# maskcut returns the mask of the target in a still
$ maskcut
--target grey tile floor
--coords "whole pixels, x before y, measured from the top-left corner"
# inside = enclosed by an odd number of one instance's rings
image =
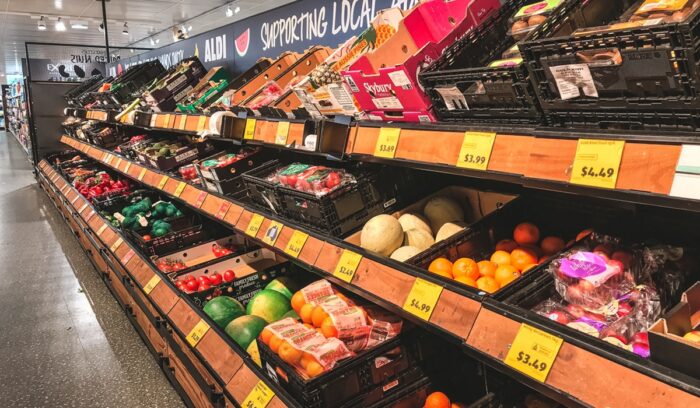
[[[10,134],[0,131],[0,385],[0,407],[183,407],[183,403],[107,288],[101,280],[56,210],[36,183],[25,154]]]

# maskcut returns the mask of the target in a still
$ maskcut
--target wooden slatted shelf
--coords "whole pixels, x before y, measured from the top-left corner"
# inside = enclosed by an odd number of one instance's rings
[[[694,406],[700,403],[700,388],[691,394],[566,341],[544,386],[559,393],[570,396],[572,400],[595,406],[604,405],[636,406]],[[406,317],[412,317],[401,309],[416,278],[412,273],[397,269],[381,258],[364,256],[349,284],[333,276],[343,250],[358,250],[346,242],[318,235],[285,221],[258,214],[264,219],[254,238],[259,244],[269,246],[262,240],[272,222],[280,222],[283,227],[272,249],[286,257],[291,257],[283,251],[295,231],[307,232],[310,236],[296,260],[337,284]],[[427,328],[431,328],[449,340],[461,343],[468,353],[486,356],[490,362],[513,375],[519,375],[516,371],[505,365],[503,361],[520,325],[520,321],[484,308],[479,301],[449,288],[444,288],[428,322],[412,319]],[[192,207],[244,234],[256,212],[231,199],[215,195],[188,184],[178,198],[173,193],[181,181],[171,178],[160,191],[183,201]],[[105,151],[94,147],[86,148],[84,142],[65,136],[61,141],[100,161]],[[227,385],[233,394],[240,383],[250,384],[256,381],[242,367]],[[141,165],[122,159],[122,163],[113,168],[132,177],[143,171]],[[163,174],[146,168],[146,173],[153,173],[157,176],[144,177],[144,182],[150,180],[149,185],[157,189]],[[591,373],[600,373],[601,367],[612,371],[591,379]],[[221,207],[227,201],[230,205],[224,216],[220,216]],[[635,392],[619,393],[622,386]],[[537,142],[534,138],[518,148]],[[506,139],[517,136],[505,135]]]

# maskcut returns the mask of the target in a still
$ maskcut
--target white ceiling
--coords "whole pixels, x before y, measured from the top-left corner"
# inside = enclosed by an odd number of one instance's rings
[[[148,48],[157,48],[173,43],[170,27],[183,24],[192,26],[191,35],[195,35],[294,1],[296,0],[110,0],[106,3],[107,11],[109,42],[114,46],[130,46]],[[101,0],[0,0],[0,75],[20,73],[21,69],[21,59],[25,54],[24,42],[70,43],[99,46],[104,45],[104,35],[98,29],[102,16]],[[70,29],[70,20],[88,20],[89,29],[85,30]],[[55,31],[55,21],[61,16],[67,27],[65,32]],[[240,6],[240,12],[229,18],[225,14],[226,6],[230,4],[233,9]],[[44,16],[47,24],[47,30],[41,31],[37,30],[39,16]],[[128,35],[122,35],[123,25],[128,22]],[[155,47],[151,45],[150,38],[161,39]],[[1,76],[0,82],[5,82]]]

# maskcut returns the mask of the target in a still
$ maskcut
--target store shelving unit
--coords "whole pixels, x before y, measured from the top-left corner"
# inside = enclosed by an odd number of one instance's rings
[[[5,117],[5,129],[12,134],[25,152],[31,158],[31,139],[29,135],[29,124],[27,114],[27,103],[23,84],[17,83],[12,85],[5,90],[4,100],[6,105],[4,113]]]
[[[443,288],[428,322],[402,309],[418,276],[430,281],[414,267],[376,256],[337,238],[322,235],[229,198],[215,194],[107,151],[66,136],[63,142],[132,179],[138,180],[201,213],[255,239],[259,243],[299,263],[342,287],[409,319],[457,344],[467,353],[561,401],[596,406],[667,406],[670,401],[679,406],[697,405],[700,401],[700,385],[697,379],[675,375],[659,365],[633,363],[609,350],[602,350],[563,333],[540,327],[565,341],[545,383],[540,383],[512,369],[502,362],[522,322],[537,326],[524,316],[502,308],[497,300],[477,291],[433,280]],[[383,126],[400,126],[358,123],[339,133],[336,137],[347,137],[344,157],[351,160],[374,161],[514,184],[526,188],[544,189],[700,212],[700,197],[694,197],[695,190],[673,188],[684,173],[678,166],[679,159],[700,144],[693,136],[675,134],[667,138],[659,135],[582,132],[553,132],[536,128],[512,129],[442,125],[401,125],[393,159],[374,155]],[[627,144],[621,163],[615,190],[573,185],[568,181],[579,137],[624,140]],[[257,118],[253,128],[239,134],[227,134],[217,138],[236,144],[249,143],[300,152],[296,147],[304,135],[304,125],[292,120],[286,140],[281,143],[276,136],[280,120]],[[486,171],[464,169],[456,165],[467,132],[488,132],[497,134]],[[161,114],[152,115],[146,129],[163,129],[177,133],[197,134],[208,126],[208,117],[200,115]],[[335,275],[343,252],[353,252],[363,257],[352,276]],[[76,116],[113,122],[114,113],[97,111],[71,111]],[[262,239],[273,222],[281,224],[282,230],[274,245],[267,245]],[[293,237],[304,243],[298,255],[291,254],[287,246]],[[251,225],[253,219],[263,221],[259,226]],[[624,388],[635,392],[618,392]],[[139,282],[148,283],[145,276]]]

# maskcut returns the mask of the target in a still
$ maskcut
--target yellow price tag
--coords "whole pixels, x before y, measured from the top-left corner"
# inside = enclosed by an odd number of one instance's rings
[[[259,350],[258,345],[256,340],[253,340],[250,344],[246,350],[246,351],[250,356],[253,361],[260,367],[262,367],[262,364]]]
[[[132,163],[131,162],[127,162],[127,164],[124,170],[125,173],[129,173],[128,172],[130,168]]]
[[[280,145],[286,145],[290,128],[290,122],[283,121],[285,122],[278,122],[277,132],[276,133],[275,144]]]
[[[122,159],[120,158],[119,157],[114,167],[118,169],[121,165],[122,163]]]
[[[104,224],[98,229],[97,234],[98,236],[102,236],[101,235],[108,227],[108,225],[106,224]]]
[[[144,287],[143,290],[145,294],[149,295],[154,289],[161,281],[161,279],[158,275],[154,275],[148,282]]]
[[[621,160],[625,145],[625,141],[586,139],[580,139],[578,143],[570,181],[573,184],[604,188],[614,189],[616,186]]]
[[[344,250],[341,256],[333,274],[336,277],[348,283],[351,283],[363,257],[358,254],[348,250]]]
[[[141,181],[142,181],[147,171],[147,169],[143,168],[142,169],[138,176],[138,180]]]
[[[203,115],[199,117],[197,127],[197,131],[199,132],[204,130],[206,126],[208,119],[208,117]]]
[[[296,258],[299,256],[309,236],[309,235],[300,231],[296,230],[292,235],[290,239],[285,248],[284,252]]]
[[[241,404],[241,408],[266,408],[271,401],[275,395],[273,391],[261,380],[255,386]]]
[[[113,253],[115,253],[118,248],[120,247],[123,242],[123,240],[120,236],[112,245],[109,250]]]
[[[180,182],[174,193],[174,196],[179,198],[182,193],[184,190],[187,184],[188,183],[182,182]]]
[[[490,132],[466,132],[462,144],[457,162],[457,167],[484,171],[487,170],[496,136],[496,133]]]
[[[171,116],[170,114],[166,114],[163,128],[169,128],[173,127],[170,123]]]
[[[509,366],[541,382],[545,382],[563,342],[561,338],[525,324],[522,324],[516,336],[504,361]]]
[[[253,214],[245,231],[246,234],[252,237],[256,237],[264,220],[263,216],[259,214]]]
[[[83,211],[88,207],[88,203],[86,202],[78,211],[78,213],[82,214]]]
[[[375,148],[374,155],[376,157],[392,159],[395,157],[397,146],[400,138],[401,128],[381,128],[379,134]]]
[[[201,319],[189,333],[186,338],[189,344],[193,347],[195,347],[208,331],[211,327],[204,321]]]
[[[157,188],[162,190],[165,186],[166,185],[169,178],[168,176],[163,176],[158,185]]]
[[[273,247],[283,228],[283,224],[279,222],[275,221],[271,221],[270,225],[267,230],[262,240],[269,245]]]
[[[178,130],[185,130],[187,120],[187,116],[186,115],[183,115],[179,116],[179,121]]]
[[[246,120],[246,124],[244,132],[244,140],[252,140],[254,139],[256,124],[256,119],[250,118]]]
[[[417,278],[414,283],[410,292],[403,306],[403,309],[428,322],[440,297],[443,287],[428,281],[418,278]]]

